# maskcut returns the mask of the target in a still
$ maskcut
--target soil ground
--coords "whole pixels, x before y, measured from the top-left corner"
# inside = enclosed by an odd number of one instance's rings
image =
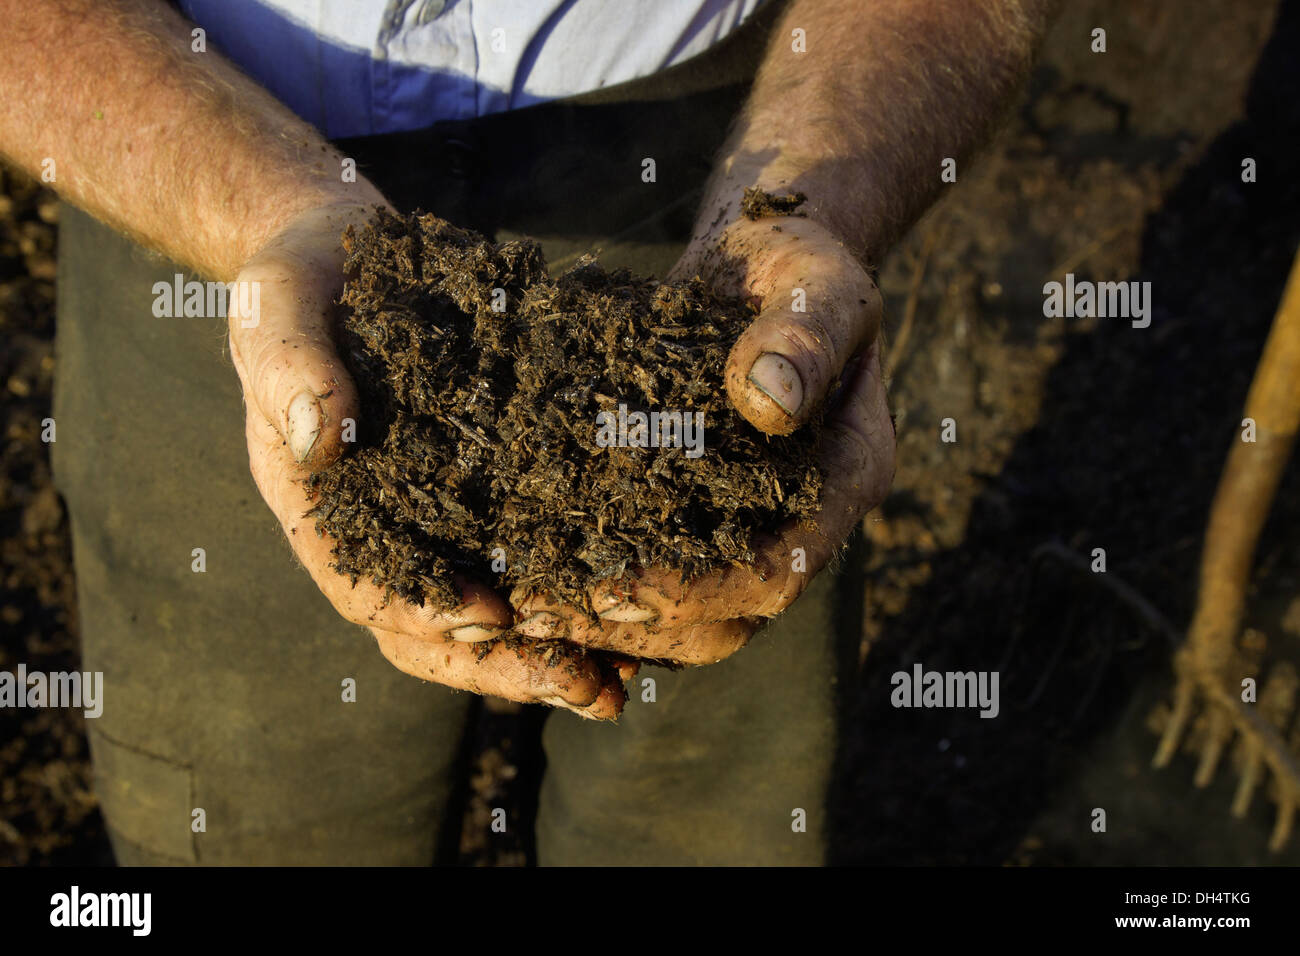
[[[1262,794],[1245,820],[1228,817],[1234,779],[1226,766],[1205,791],[1192,787],[1193,757],[1154,772],[1149,717],[1169,692],[1172,641],[1191,617],[1204,518],[1300,234],[1300,2],[1086,0],[1070,4],[1052,32],[1029,89],[994,143],[885,262],[880,273],[901,454],[893,493],[838,570],[856,584],[867,619],[834,802],[837,860],[869,863],[1222,864],[1300,863],[1300,838],[1280,855],[1265,850],[1272,812]],[[72,669],[77,663],[75,606],[63,511],[50,486],[47,449],[38,436],[50,395],[55,211],[49,194],[6,175],[0,199],[0,385],[4,389],[0,484],[0,668]],[[0,711],[0,863],[105,862],[109,856],[93,798],[79,713]],[[526,835],[491,836],[485,823],[493,806],[526,808],[536,797],[540,711],[485,704],[476,733],[462,860],[508,866],[531,858]],[[1261,544],[1248,624],[1266,637],[1270,659],[1300,659],[1300,467],[1293,461]],[[998,669],[1002,680],[1003,719],[983,721],[970,712],[896,710],[889,705],[890,675],[915,661],[931,669]],[[1150,280],[1155,314],[1147,330],[1119,320],[1044,319],[1042,285],[1069,272],[1099,281]],[[1099,546],[1107,551],[1106,576],[1076,566]],[[1106,28],[1108,52],[1090,52],[1091,30]],[[938,440],[944,417],[958,423],[955,445]],[[1258,182],[1240,181],[1245,157],[1257,160]],[[1092,832],[1092,810],[1107,810],[1107,833]]]

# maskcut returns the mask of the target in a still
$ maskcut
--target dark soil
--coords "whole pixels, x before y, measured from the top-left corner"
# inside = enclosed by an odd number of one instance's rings
[[[458,604],[454,573],[472,575],[508,591],[547,592],[590,612],[590,586],[639,566],[680,569],[687,579],[734,562],[753,562],[752,538],[789,520],[810,518],[817,508],[821,477],[815,462],[818,428],[808,427],[791,437],[767,437],[732,410],[722,380],[729,349],[753,318],[751,306],[715,297],[700,280],[668,285],[584,261],[555,279],[548,276],[539,245],[523,239],[498,246],[430,215],[401,217],[383,209],[361,233],[346,236],[349,280],[343,295],[343,346],[362,395],[363,415],[357,450],[311,478],[318,530],[336,537],[335,566],[354,580],[365,577],[415,603]],[[688,428],[676,431],[649,416],[670,412]],[[627,447],[608,446],[625,416]],[[639,431],[634,415],[648,416]]]
[[[42,439],[43,421],[50,415],[53,369],[55,242],[58,205],[51,192],[23,177],[15,177],[0,167],[0,671],[13,672],[21,662],[34,671],[71,671],[79,668],[75,591],[66,514],[52,483],[48,446]],[[0,866],[111,860],[91,784],[91,769],[81,709],[0,708]]]
[[[797,214],[796,209],[806,201],[806,195],[801,192],[779,196],[774,195],[757,188],[752,187],[745,190],[742,199],[741,212],[747,219],[754,220],[765,217]]]
[[[1192,616],[1205,521],[1226,454],[1237,438],[1245,396],[1300,240],[1300,175],[1293,146],[1300,134],[1300,2],[1178,4],[1084,0],[1064,6],[1024,100],[991,147],[887,261],[881,271],[899,439],[898,473],[885,507],[865,521],[866,538],[849,566],[862,585],[861,682],[849,711],[835,799],[836,859],[861,863],[1193,865],[1300,864],[1300,839],[1277,855],[1266,850],[1275,810],[1263,787],[1244,819],[1228,815],[1238,777],[1229,758],[1205,790],[1193,786],[1196,757],[1186,753],[1161,772],[1151,767],[1159,718],[1171,684],[1170,656]],[[1271,661],[1300,659],[1300,460],[1292,459],[1260,543],[1246,623],[1266,642]],[[996,721],[956,712],[890,707],[891,674],[918,661],[935,670],[998,670],[1004,710]],[[1151,327],[1135,330],[1126,321],[1046,319],[1042,284],[1071,272],[1087,279],[1150,281],[1154,305]],[[1092,54],[1085,38],[1100,24],[1113,40],[1107,55]],[[1265,181],[1242,182],[1245,156],[1274,171]],[[958,443],[938,441],[938,421],[951,415],[959,424]],[[1091,573],[1093,548],[1106,550],[1107,573]],[[1091,829],[1095,809],[1108,813],[1107,832]]]

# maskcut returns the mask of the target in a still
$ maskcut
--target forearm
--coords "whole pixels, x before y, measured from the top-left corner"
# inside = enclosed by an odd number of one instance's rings
[[[941,184],[941,162],[951,157],[961,164],[980,143],[1027,73],[1035,47],[1045,30],[1054,0],[795,0],[777,26],[747,104],[727,144],[701,211],[699,230],[714,230],[737,217],[744,188],[757,185],[771,192],[804,192],[809,199],[801,211],[821,222],[862,261],[872,265],[933,200]],[[804,30],[806,53],[792,50],[795,29]]]
[[[0,0],[0,90],[0,154],[33,175],[41,175],[45,159],[54,161],[54,188],[66,199],[147,246],[216,278],[232,279],[244,261],[299,212],[321,204],[380,201],[379,193],[360,176],[355,183],[342,182],[340,156],[320,135],[214,52],[191,52],[191,25],[158,0]]]

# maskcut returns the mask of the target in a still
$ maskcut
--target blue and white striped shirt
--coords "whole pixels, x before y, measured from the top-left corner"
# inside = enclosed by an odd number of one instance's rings
[[[303,118],[332,138],[420,129],[440,120],[472,118],[589,91],[658,72],[701,53],[737,29],[765,0],[178,0],[185,13],[207,32],[207,39]]]

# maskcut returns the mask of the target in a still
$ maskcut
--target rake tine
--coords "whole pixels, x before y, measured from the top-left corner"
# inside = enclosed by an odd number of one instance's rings
[[[1226,745],[1232,739],[1233,729],[1230,719],[1217,708],[1210,708],[1207,715],[1208,734],[1202,750],[1201,757],[1194,779],[1195,787],[1202,788],[1207,787],[1212,780]]]
[[[1262,756],[1258,747],[1250,745],[1245,756],[1238,785],[1230,811],[1232,816],[1239,819],[1246,816],[1255,790],[1259,784],[1264,766]]]
[[[1300,682],[1294,666],[1287,660],[1274,666],[1259,698],[1259,711],[1280,733],[1284,733],[1294,710]],[[1255,789],[1263,775],[1265,765],[1264,748],[1260,740],[1249,734],[1243,734],[1240,739],[1242,754],[1241,778],[1232,806],[1232,816],[1240,818],[1246,815]],[[1279,793],[1285,788],[1285,783],[1278,780]]]
[[[1189,677],[1180,677],[1176,686],[1172,711],[1163,733],[1153,760],[1153,767],[1164,768],[1168,765],[1177,751],[1184,732],[1192,716],[1196,692],[1196,682]]]
[[[1269,849],[1273,852],[1279,852],[1289,840],[1291,834],[1296,804],[1293,797],[1279,799],[1276,819],[1274,829],[1269,842]]]
[[[1232,817],[1241,818],[1247,814],[1255,790],[1263,777],[1264,763],[1261,743],[1249,734],[1241,734],[1237,739],[1236,753],[1239,781],[1230,810]],[[1262,660],[1267,646],[1265,634],[1253,629],[1247,629],[1242,639],[1242,673],[1259,680]],[[1260,691],[1260,710],[1276,724],[1284,727],[1285,719],[1279,724],[1275,712],[1287,706],[1285,689],[1275,673]]]

